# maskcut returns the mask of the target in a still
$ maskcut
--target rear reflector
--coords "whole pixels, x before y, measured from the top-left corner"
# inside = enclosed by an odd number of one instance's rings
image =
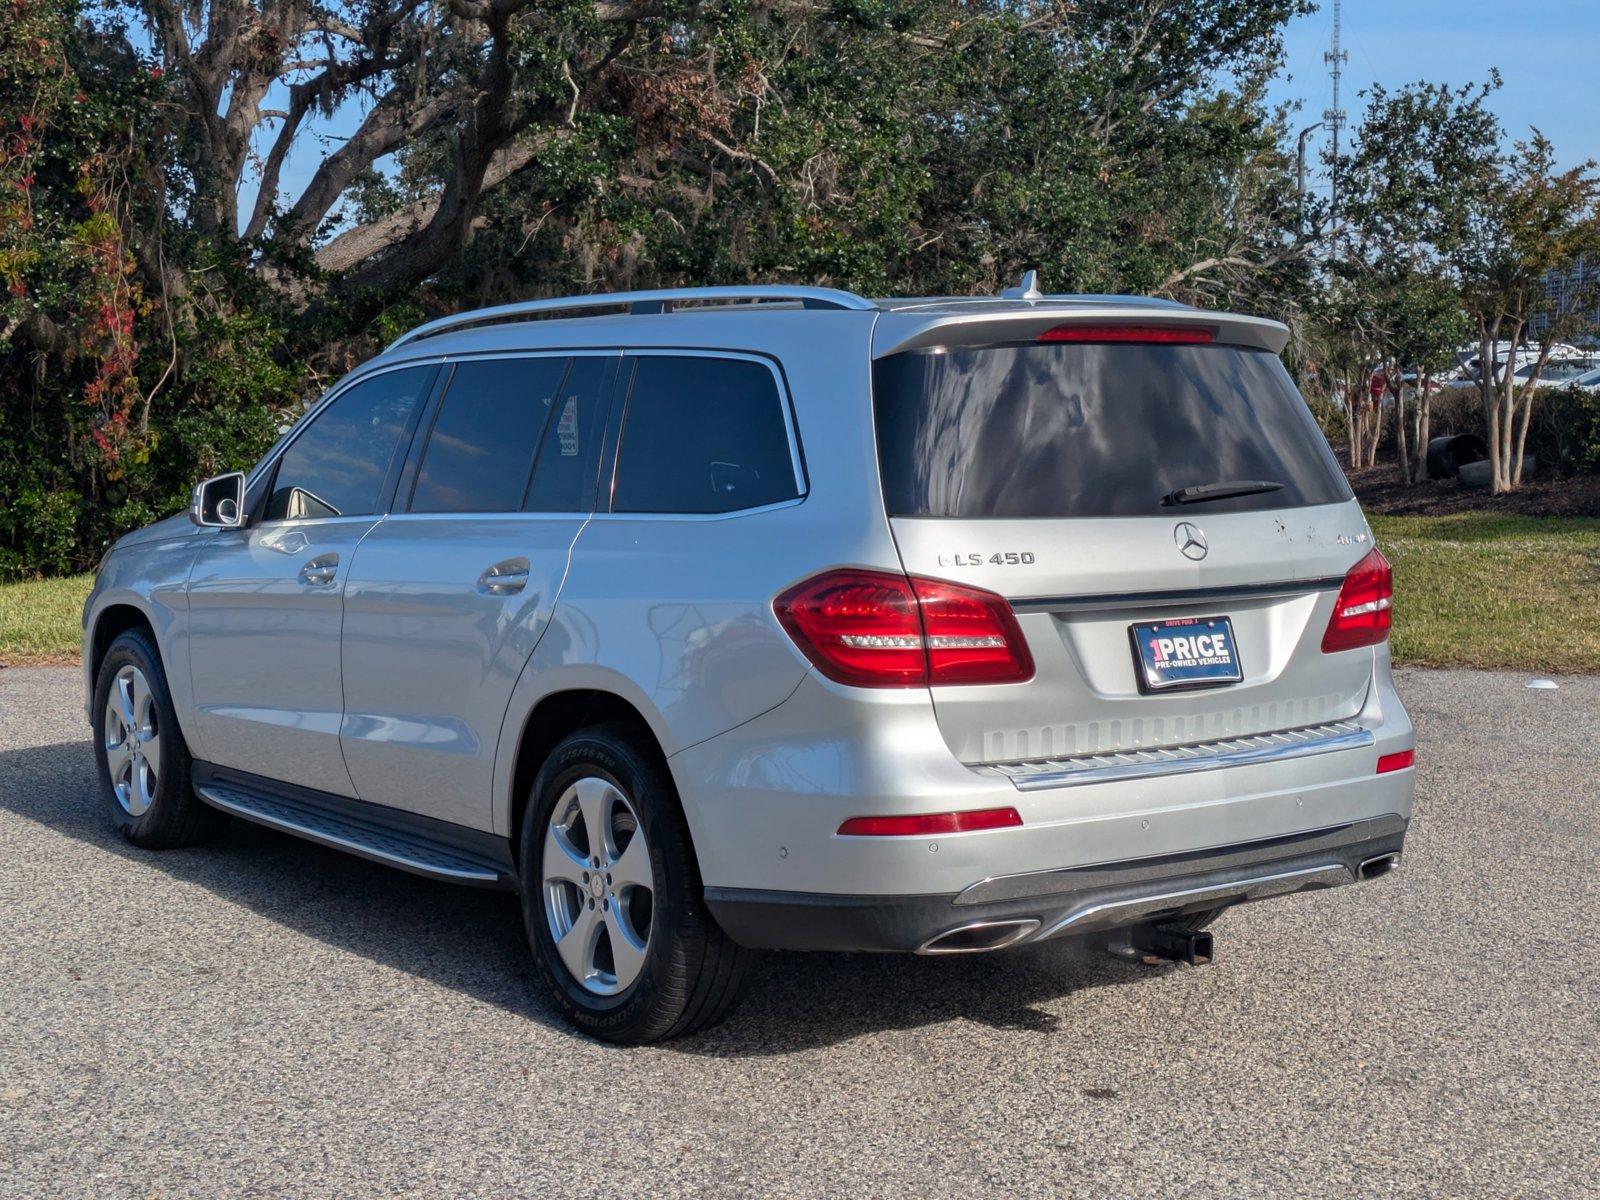
[[[1063,324],[1047,330],[1038,337],[1039,342],[1200,344],[1213,343],[1215,333],[1209,328],[1175,325],[1113,325]]]
[[[1389,562],[1375,547],[1349,571],[1342,585],[1321,644],[1324,654],[1379,644],[1388,638],[1392,621],[1392,572]]]
[[[814,576],[783,593],[772,602],[776,616],[799,648],[830,680],[855,686],[890,687],[1021,682],[1033,677],[1034,664],[1009,603],[994,593],[945,581],[863,569],[840,569]]]
[[[1377,762],[1376,773],[1382,774],[1410,768],[1414,765],[1415,753],[1414,748],[1387,754],[1381,755]]]
[[[850,818],[839,827],[838,834],[848,836],[922,836],[950,834],[1022,826],[1022,820],[1016,808],[1007,807],[985,810],[904,816],[867,816]]]

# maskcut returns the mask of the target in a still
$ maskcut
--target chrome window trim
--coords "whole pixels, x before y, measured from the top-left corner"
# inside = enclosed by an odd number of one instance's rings
[[[299,416],[279,440],[248,473],[245,487],[246,493],[265,474],[275,467],[278,461],[328,405],[358,384],[396,370],[440,367],[452,356],[436,355],[387,364],[368,370],[358,369],[342,379],[326,392]],[[428,397],[423,397],[423,404],[427,403]],[[273,524],[285,523],[280,520]]]
[[[626,425],[626,410],[632,399],[633,377],[627,375],[625,387],[617,392],[622,405],[616,433],[616,444],[611,453],[611,484],[605,507],[597,509],[596,516],[617,516],[631,519],[652,517],[671,519],[722,518],[782,508],[803,502],[809,494],[809,482],[806,476],[796,420],[793,396],[780,362],[772,356],[757,352],[707,347],[630,347],[622,351],[624,364],[618,378],[620,384],[627,371],[627,361],[644,358],[669,357],[747,361],[765,366],[773,378],[789,448],[792,474],[797,497],[769,504],[709,513],[636,512],[615,509],[615,492]]]
[[[454,380],[453,372],[444,379],[430,414],[425,407],[426,430],[419,425],[416,435],[422,439],[414,449],[416,469],[403,471],[400,484],[411,483],[402,506],[398,489],[391,499],[386,515],[400,517],[433,515],[450,517],[519,515],[525,512],[521,507],[498,510],[448,510],[441,512],[414,512],[410,507],[433,434]],[[554,402],[564,390],[571,375],[571,360],[579,357],[620,359],[621,351],[616,348],[592,348],[569,350],[550,348],[531,348],[524,350],[496,350],[468,353],[447,353],[439,357],[440,368],[478,362],[541,358],[556,358],[567,360],[567,368],[562,375]],[[545,430],[541,427],[523,490],[524,501],[530,488]],[[568,516],[587,516],[592,510],[577,509],[561,514]],[[614,379],[605,387],[608,393],[614,389],[615,383]],[[601,466],[604,457],[602,426]],[[613,397],[607,394],[607,411]]]
[[[1161,777],[1283,761],[1374,746],[1376,737],[1369,725],[1349,720],[1287,730],[1174,746],[1038,760],[975,764],[973,769],[982,774],[1009,779],[1018,791],[1031,791]]]
[[[449,352],[411,358],[381,365],[369,370],[359,368],[342,379],[326,392],[303,413],[247,475],[245,493],[275,467],[278,461],[324,409],[352,387],[392,371],[419,368],[440,368],[465,361],[543,357],[575,358],[584,357],[620,358],[626,352],[620,347],[566,349],[534,348],[526,350],[491,350],[480,352]],[[357,519],[356,517],[283,519],[257,522],[252,528],[274,527],[291,524],[299,525],[311,520]],[[396,506],[397,496],[390,498],[383,511],[364,515],[370,519],[392,515],[418,516]],[[519,514],[522,510],[513,510],[509,513],[477,514],[501,516]],[[423,398],[424,412],[431,395]],[[450,513],[441,515],[459,516],[476,514]],[[578,515],[589,515],[583,510],[575,510]],[[555,515],[572,516],[573,511]]]
[[[595,521],[709,522],[736,519],[795,507],[807,500],[805,495],[754,507],[711,513],[641,512],[597,510],[591,517]]]

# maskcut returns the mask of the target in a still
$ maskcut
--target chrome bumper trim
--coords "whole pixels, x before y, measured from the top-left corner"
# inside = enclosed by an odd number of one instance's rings
[[[1376,742],[1373,730],[1356,721],[1341,721],[1316,726],[1189,745],[1054,759],[982,764],[974,767],[977,772],[1009,779],[1018,790],[1028,791],[1167,776],[1288,760],[1371,746]]]
[[[1353,883],[1355,877],[1347,866],[1339,863],[1328,864],[1245,878],[1225,883],[1146,895],[1092,904],[1073,911],[1031,939],[1037,941],[1064,934],[1078,934],[1138,923],[1163,912],[1194,909],[1214,902],[1229,903],[1258,900],[1313,889],[1323,889]]]

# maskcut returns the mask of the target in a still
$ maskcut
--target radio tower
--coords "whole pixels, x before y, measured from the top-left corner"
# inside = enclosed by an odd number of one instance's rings
[[[1330,173],[1330,208],[1333,225],[1333,235],[1336,242],[1339,231],[1339,173],[1340,131],[1346,119],[1346,112],[1341,106],[1341,81],[1343,65],[1348,61],[1348,54],[1341,46],[1341,0],[1333,0],[1333,29],[1331,47],[1324,55],[1325,63],[1329,64],[1332,88],[1332,106],[1324,111],[1323,118],[1330,131],[1332,163]]]

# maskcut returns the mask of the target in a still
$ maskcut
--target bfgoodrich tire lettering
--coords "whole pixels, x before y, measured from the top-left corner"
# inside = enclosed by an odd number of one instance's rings
[[[687,1034],[719,1020],[737,1004],[749,954],[728,940],[707,912],[687,827],[672,786],[660,767],[636,747],[626,726],[606,725],[574,733],[555,748],[534,782],[522,823],[519,859],[524,921],[539,970],[566,1017],[582,1031],[611,1042],[639,1044]],[[577,814],[581,792],[583,812],[613,814],[605,829],[592,833]],[[641,868],[640,845],[648,849],[648,870]]]
[[[160,655],[149,632],[136,628],[119,635],[109,647],[97,675],[92,717],[96,758],[101,787],[117,827],[130,842],[147,849],[168,849],[195,844],[211,837],[226,824],[226,817],[200,800],[190,786],[192,762],[178,722]]]

